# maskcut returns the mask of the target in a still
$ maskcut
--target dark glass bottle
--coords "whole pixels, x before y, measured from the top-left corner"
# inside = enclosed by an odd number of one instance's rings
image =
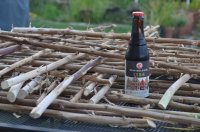
[[[131,37],[128,48],[126,52],[125,59],[125,93],[130,95],[142,97],[146,97],[149,96],[149,54],[147,46],[144,35],[143,25],[144,19],[144,13],[142,12],[134,12],[132,13],[133,19],[132,28]]]

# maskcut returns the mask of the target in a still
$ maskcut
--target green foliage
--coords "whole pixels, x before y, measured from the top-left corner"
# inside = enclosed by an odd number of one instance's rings
[[[45,4],[48,4],[46,2],[48,1],[42,0],[38,1],[40,0],[30,0],[30,11],[35,13],[38,14],[42,14],[43,13],[43,9],[45,8],[43,8]]]
[[[200,8],[200,1],[198,0],[192,0],[189,6],[189,9],[194,10],[199,10]]]
[[[50,20],[56,20],[56,19],[59,15],[61,13],[57,6],[55,6],[51,4],[46,4],[44,7],[43,17]]]
[[[110,2],[107,0],[72,0],[70,1],[69,16],[70,20],[75,21],[95,22],[99,22],[102,21],[102,17],[105,10]]]
[[[31,17],[34,16],[34,18],[40,18],[50,20],[58,21],[62,21],[63,19],[66,20],[65,17],[66,19],[66,13],[65,9],[63,10],[58,3],[55,2],[55,0],[30,0],[30,11]]]
[[[182,14],[178,12],[178,2],[177,2],[173,0],[168,0],[167,2],[163,0],[152,0],[154,1],[141,0],[141,8],[145,13],[145,17],[147,22],[149,22],[146,24],[155,25],[157,24],[166,27],[181,26],[185,24],[186,20]]]
[[[110,4],[113,6],[121,7],[122,8],[126,9],[130,7],[132,5],[133,1],[134,0],[110,0]]]
[[[60,22],[75,22],[96,23],[108,22],[115,23],[126,23],[130,24],[131,21],[129,12],[134,8],[140,8],[140,10],[145,12],[145,20],[146,24],[150,25],[154,25],[158,24],[164,27],[172,27],[177,26],[175,27],[183,26],[186,22],[184,12],[180,12],[179,7],[180,9],[180,4],[178,0],[139,0],[139,7],[135,4],[133,0],[66,0],[70,3],[66,4],[60,4],[55,1],[57,0],[30,0],[30,8],[32,20],[37,18]],[[189,8],[196,9],[200,9],[200,0],[192,0]],[[114,10],[107,14],[107,9],[117,8],[120,10]]]
[[[199,21],[194,30],[194,39],[198,39],[199,41],[200,37],[200,21]]]

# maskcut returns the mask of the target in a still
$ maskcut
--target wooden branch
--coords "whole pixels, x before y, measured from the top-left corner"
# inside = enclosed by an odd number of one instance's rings
[[[188,103],[189,104],[200,104],[200,101],[198,97],[194,97],[180,96],[173,96],[171,99],[176,102],[178,102],[186,104]],[[164,94],[154,93],[150,93],[149,98],[154,99],[161,99],[163,95]]]
[[[11,41],[16,42],[20,44],[28,44],[34,46],[45,48],[53,49],[58,51],[67,52],[79,52],[91,54],[105,57],[115,58],[124,59],[124,55],[114,53],[104,52],[99,51],[94,49],[86,49],[80,48],[69,46],[57,45],[41,42],[33,41],[25,39],[13,38],[15,37],[0,35],[1,40],[2,39]]]
[[[110,84],[109,80],[107,79],[103,79],[100,77],[98,77],[94,75],[86,75],[81,79],[84,80],[88,80],[92,82],[96,82],[102,84]]]
[[[5,43],[0,43],[0,48],[3,48],[8,47],[12,45],[14,45],[14,43],[12,42],[3,42]]]
[[[133,117],[133,115],[137,116],[138,117],[148,117],[162,121],[167,122],[174,122],[184,124],[189,124],[200,125],[200,120],[192,117],[190,115],[188,118],[188,116],[169,114],[164,113],[160,112],[159,114],[156,110],[155,112],[150,110],[144,110],[140,108],[127,107],[125,108],[117,106],[113,106],[105,104],[101,104],[77,103],[72,103],[65,100],[56,99],[54,103],[51,105],[55,105],[56,109],[57,108],[59,103],[62,107],[73,108],[84,110],[84,109],[91,110],[98,110],[102,111],[111,112],[117,113],[123,116],[128,116]],[[30,99],[26,99],[20,100],[19,99],[15,102],[18,104],[18,103],[21,104],[28,106],[34,106],[35,104],[34,100]],[[8,101],[0,96],[0,102],[4,101]],[[18,107],[16,108],[21,108],[23,109],[19,111],[21,111],[25,110],[23,106],[22,107]],[[4,109],[2,108],[0,107],[0,109]],[[48,111],[47,109],[46,112]]]
[[[16,27],[12,29],[12,32],[30,33],[49,34],[58,34],[65,35],[63,34],[68,35],[77,35],[91,37],[110,38],[113,39],[117,38],[120,39],[129,39],[130,37],[125,34],[121,34],[111,33],[107,34],[109,33],[98,32],[84,31],[83,31],[67,29],[60,29],[44,28],[18,28]]]
[[[97,66],[97,67],[92,68],[91,70],[92,72],[107,73],[113,75],[111,74],[118,75],[124,76],[124,70],[116,69],[106,68]],[[83,65],[75,64],[68,64],[61,67],[61,69],[62,69],[77,70],[81,68]],[[44,63],[40,61],[41,62],[37,61],[33,61],[33,62],[32,64],[36,66],[46,64]]]
[[[159,88],[165,88],[163,89],[168,88],[172,85],[172,82],[170,81],[162,82],[162,80],[151,80],[150,85],[151,87],[156,88],[156,87]],[[200,91],[200,84],[188,83],[183,84],[180,88],[181,90],[190,91],[196,91],[194,90]]]
[[[151,68],[150,66],[150,71],[152,75],[172,75],[172,76],[176,75],[180,75],[182,72],[181,70],[162,68]],[[124,76],[124,70],[109,68],[107,68],[98,66],[91,69],[92,73],[93,72],[105,73],[113,75],[113,74],[115,75]],[[69,64],[62,66],[58,69],[61,69],[76,70],[80,69],[82,65],[76,64]],[[30,63],[34,66],[39,66],[43,65],[50,64],[49,62],[45,61],[39,61],[35,60]],[[32,70],[33,70],[33,68],[23,67],[25,66],[15,69],[18,71],[26,72]],[[108,81],[102,80],[101,80],[91,79],[98,82],[99,83],[100,83],[104,84],[104,81],[105,81],[105,83]],[[51,75],[50,71],[51,76],[52,75],[55,76],[63,78],[62,74],[58,75],[57,73],[57,75],[53,73],[53,70]],[[4,68],[8,66],[6,65],[0,65],[0,68]],[[199,76],[195,76],[198,78],[200,78]]]
[[[91,37],[107,38],[114,39],[122,39],[129,40],[130,38],[130,33],[129,35],[125,34],[115,33],[106,33],[98,32],[82,31],[76,30],[64,29],[60,29],[42,28],[20,28],[16,27],[12,29],[13,32],[30,33],[48,34],[59,34],[64,35],[62,34],[71,35],[77,35]],[[200,41],[194,40],[179,39],[165,38],[158,38],[146,37],[146,41],[148,42],[161,43],[167,43],[182,44],[191,45],[195,45],[199,46],[200,45]]]
[[[48,78],[47,78],[43,80],[38,84],[40,85],[38,85],[32,89],[31,89],[29,93],[32,94],[39,92],[42,92],[40,91],[44,88],[43,87],[45,84],[48,85],[47,82],[48,82]]]
[[[7,67],[0,71],[0,77],[7,73],[8,72],[18,67],[28,63],[32,61],[37,58],[39,58],[41,55],[48,54],[53,50],[48,49],[44,49],[46,50],[43,50],[31,56],[20,61],[16,62],[8,67]]]
[[[96,65],[100,63],[102,63],[103,59],[102,57],[98,57],[94,60],[89,62],[85,65],[79,70],[68,78],[67,78],[62,82],[50,93],[31,111],[30,116],[34,118],[37,118],[41,116],[42,114],[53,101],[60,95],[65,88],[73,82],[78,79],[82,76],[87,73],[88,69],[89,70]]]
[[[200,52],[200,50],[198,49],[193,48],[189,48],[181,46],[165,46],[158,44],[149,44],[148,47],[151,48],[159,49],[166,50],[179,50],[184,51],[197,52],[197,53]]]
[[[192,90],[188,91],[183,90],[180,90],[176,91],[175,95],[185,96],[194,97],[200,97],[200,92],[196,90],[190,91]],[[159,91],[157,87],[157,89],[153,88],[149,90],[151,91],[149,92],[158,92],[164,94],[166,91],[166,89],[159,89]]]
[[[150,67],[150,70],[152,74],[157,75],[162,75],[164,74],[169,75],[173,75],[182,73],[182,71],[183,68],[179,67],[181,66],[169,64],[165,62],[160,62],[154,61],[152,62],[157,64],[151,64],[153,65],[157,65],[158,62],[158,66],[162,64],[160,63],[167,65],[163,67],[165,67],[165,69],[163,68],[154,68]],[[112,68],[108,67],[110,68],[107,68],[98,66],[94,68],[91,71],[97,72],[104,73],[104,72],[110,74],[121,75],[123,76],[124,74],[124,70]],[[66,65],[60,68],[67,69],[65,68],[72,70],[72,69],[74,70],[78,69],[83,65],[75,64],[70,64]],[[49,64],[49,62],[41,61],[34,61],[33,60],[32,65],[37,66],[43,65],[45,64]],[[200,72],[197,70],[194,70],[191,72],[195,73],[197,73]],[[188,71],[188,70],[184,72],[186,73],[190,72]],[[168,65],[170,65],[170,66],[168,69]],[[174,68],[172,69],[169,68]],[[192,70],[191,68],[190,70]],[[197,71],[198,71],[198,72],[195,72]]]
[[[198,70],[190,69],[186,67],[182,66],[181,67],[177,65],[173,65],[168,63],[162,62],[154,62],[160,67],[166,66],[164,67],[166,67],[175,69],[180,70],[185,73],[196,74],[200,75],[200,71]]]
[[[144,98],[132,96],[124,94],[116,93],[112,94],[107,94],[106,96],[110,101],[117,102],[121,101],[122,102],[137,104],[142,105],[148,105],[150,104],[152,106],[157,106],[159,101],[158,99],[154,99]],[[184,104],[172,101],[169,102],[169,107],[172,108],[179,110],[186,111],[191,111],[200,112],[200,108],[199,106],[191,105]]]
[[[89,85],[84,88],[84,95],[87,96],[90,94],[96,85],[98,83],[95,82],[89,81]],[[103,74],[101,74],[96,77],[101,78],[103,77]]]
[[[91,42],[80,41],[71,39],[60,38],[51,36],[52,37],[47,36],[43,36],[36,34],[31,34],[15,33],[9,32],[3,31],[5,32],[1,32],[0,34],[5,35],[13,36],[15,37],[19,37],[32,38],[42,40],[51,40],[59,42],[65,42],[73,44],[77,44],[91,46],[95,46],[107,49],[111,49],[126,50],[126,48],[118,46],[110,45],[108,44],[114,42],[112,41],[107,41],[103,43],[100,44]]]
[[[43,77],[39,76],[35,78],[26,85],[21,89],[20,90],[18,96],[18,98],[23,99],[27,96],[28,96],[31,91],[38,85],[40,84],[43,79]]]
[[[130,125],[130,127],[151,127],[155,128],[156,126],[156,124],[152,121],[148,119],[132,118],[111,117],[106,116],[92,115],[75,113],[69,112],[65,112],[56,110],[52,110],[48,109],[44,112],[44,116],[48,116],[49,117],[65,119],[77,121],[81,121],[85,122],[102,124],[109,125],[123,126]],[[2,104],[1,102],[0,107],[0,109],[6,111],[21,113],[29,113],[30,111],[33,107],[24,106],[20,105],[6,104]]]
[[[56,80],[52,83],[51,84],[49,87],[45,88],[43,93],[41,95],[37,100],[36,104],[38,104],[51,92],[58,84],[58,80]]]
[[[103,43],[97,44],[98,43],[87,42],[75,40],[69,39],[61,39],[58,41],[65,42],[75,44],[79,44],[89,46],[96,46],[104,49],[115,50],[119,50],[124,51],[127,49],[125,48],[120,46],[108,45],[113,42],[111,41],[107,41]]]
[[[192,45],[199,46],[200,45],[200,41],[196,40],[182,39],[168,38],[154,38],[148,37],[150,38],[146,38],[147,43],[148,42],[159,43],[168,43],[179,44]]]
[[[157,31],[160,26],[158,25],[157,25],[153,27],[148,28],[150,29],[144,30],[144,33],[146,37],[153,33],[153,32]]]
[[[78,101],[81,97],[84,91],[84,89],[80,89],[82,90],[77,91],[79,92],[69,101],[74,103],[78,102]]]
[[[16,99],[21,88],[24,83],[25,82],[21,82],[21,83],[15,85],[11,87],[9,91],[8,92],[7,97],[10,102],[15,102]]]
[[[103,86],[101,89],[102,90],[97,91],[99,92],[93,96],[89,101],[90,103],[94,103],[95,104],[99,102],[104,96],[112,85],[117,77],[115,74],[113,77],[112,75],[109,79],[109,81],[112,83]]]
[[[164,110],[150,109],[148,109],[148,110],[156,112],[170,114],[183,116],[187,117],[191,117],[196,119],[200,119],[200,114],[199,113],[187,112],[176,111]]]
[[[175,92],[186,82],[192,77],[188,74],[186,74],[180,78],[174,83],[170,86],[161,99],[158,104],[159,107],[163,109],[166,109],[168,104],[169,104],[170,101]]]
[[[55,101],[60,103],[58,104],[61,104],[66,107],[76,108],[85,109],[102,110],[109,112],[113,112],[118,113],[129,116],[134,115],[138,116],[139,117],[148,117],[164,121],[171,122],[176,122],[184,124],[191,124],[200,125],[200,121],[199,119],[195,119],[191,117],[187,117],[178,115],[174,115],[170,114],[161,113],[150,111],[138,109],[129,108],[125,108],[117,106],[113,106],[104,104],[94,104],[86,103],[88,104],[82,103],[71,103],[67,101],[59,100]]]
[[[95,31],[101,31],[101,32],[105,30],[106,29],[112,29],[118,26],[114,24],[110,24],[110,25],[101,26],[90,28],[90,30]]]
[[[10,54],[21,48],[21,46],[19,45],[12,45],[14,46],[10,46],[5,48],[1,48],[0,51],[0,57],[3,56]]]
[[[19,83],[40,75],[47,72],[55,69],[61,66],[62,65],[63,65],[72,61],[79,58],[84,57],[84,54],[81,53],[77,55],[73,54],[75,55],[70,55],[64,58],[50,64],[46,66],[40,67],[34,70],[27,73],[25,73],[16,77],[6,80],[1,83],[1,87],[4,89],[8,88],[9,87]]]

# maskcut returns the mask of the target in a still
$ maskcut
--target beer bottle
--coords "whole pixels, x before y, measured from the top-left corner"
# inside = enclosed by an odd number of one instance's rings
[[[149,94],[149,54],[146,42],[144,36],[143,24],[144,20],[144,13],[142,12],[133,12],[132,14],[133,18],[132,27],[131,38],[129,42],[128,48],[126,52],[125,59],[125,93],[129,95],[141,97],[147,97]]]

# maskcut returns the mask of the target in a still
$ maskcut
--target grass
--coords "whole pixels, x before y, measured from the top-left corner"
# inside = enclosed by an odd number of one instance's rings
[[[47,20],[40,18],[33,18],[30,20],[31,22],[32,27],[36,27],[51,28],[67,28],[72,27],[73,29],[82,30],[86,30],[86,29],[99,26],[99,24],[95,24],[79,23],[71,23],[59,22]],[[115,24],[118,26],[114,28],[114,32],[119,33],[126,33],[131,31],[131,25],[119,24]],[[109,25],[107,24],[101,24],[104,25]]]

